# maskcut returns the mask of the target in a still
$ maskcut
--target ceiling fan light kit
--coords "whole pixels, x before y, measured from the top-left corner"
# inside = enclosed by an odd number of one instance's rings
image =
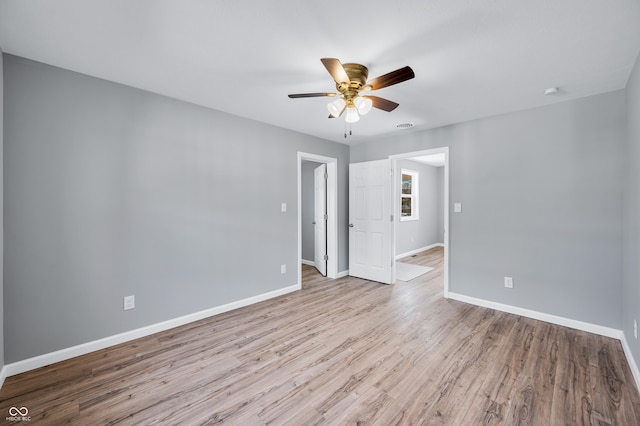
[[[357,111],[355,107],[348,107],[346,111],[346,115],[345,120],[348,123],[353,123],[359,121],[360,118]]]
[[[368,69],[364,65],[353,63],[342,64],[337,58],[322,58],[321,61],[335,82],[338,93],[319,92],[313,93],[290,94],[288,98],[325,97],[339,97],[326,105],[329,112],[329,118],[336,118],[345,114],[345,123],[352,123],[357,122],[361,116],[366,114],[374,107],[388,112],[393,111],[399,104],[389,100],[375,96],[367,95],[362,95],[362,93],[387,87],[416,77],[413,70],[407,66],[368,81]]]
[[[339,98],[327,104],[327,108],[332,117],[339,117],[343,112],[346,107],[346,104],[344,100],[345,99]]]
[[[358,96],[354,99],[354,103],[355,107],[360,115],[365,115],[371,110],[372,106],[372,102],[371,98]]]

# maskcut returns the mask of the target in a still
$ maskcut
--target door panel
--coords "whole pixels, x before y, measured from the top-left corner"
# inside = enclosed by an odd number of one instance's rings
[[[351,164],[349,177],[349,209],[350,213],[349,228],[349,257],[350,261],[349,270],[350,275],[370,280],[392,284],[392,253],[393,233],[391,189],[392,181],[390,159],[368,162]]]
[[[324,276],[326,276],[327,270],[327,262],[326,258],[327,250],[327,241],[326,237],[327,227],[327,206],[326,186],[327,182],[326,177],[326,164],[323,164],[314,170],[314,261],[316,269]]]

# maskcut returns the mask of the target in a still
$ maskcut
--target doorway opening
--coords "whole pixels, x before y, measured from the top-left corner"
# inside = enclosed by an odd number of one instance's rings
[[[392,269],[393,282],[405,273],[404,263],[398,264],[398,260],[439,247],[444,247],[444,297],[448,297],[449,243],[449,151],[447,147],[433,149],[390,156],[393,170],[393,211],[396,218],[393,223],[393,259],[395,259]]]
[[[304,152],[298,152],[298,170],[297,174],[298,184],[298,283],[302,287],[302,264],[313,264],[324,275],[329,278],[338,278],[337,219],[337,159]],[[324,213],[321,217],[314,207],[320,199],[325,201]],[[321,175],[325,178],[324,195],[318,193],[319,180]],[[305,246],[305,255],[303,258],[303,242]],[[307,180],[311,175],[311,183]],[[316,266],[316,262],[323,263]],[[303,223],[303,210],[305,214]],[[307,253],[313,253],[312,257]]]

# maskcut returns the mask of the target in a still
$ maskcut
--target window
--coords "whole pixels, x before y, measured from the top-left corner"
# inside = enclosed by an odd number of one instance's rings
[[[404,169],[401,169],[401,208],[400,221],[414,220],[418,220],[418,172]]]

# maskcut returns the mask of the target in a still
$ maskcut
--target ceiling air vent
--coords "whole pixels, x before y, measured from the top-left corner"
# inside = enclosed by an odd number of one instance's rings
[[[399,129],[408,129],[414,126],[414,124],[412,123],[402,123],[395,126]]]

